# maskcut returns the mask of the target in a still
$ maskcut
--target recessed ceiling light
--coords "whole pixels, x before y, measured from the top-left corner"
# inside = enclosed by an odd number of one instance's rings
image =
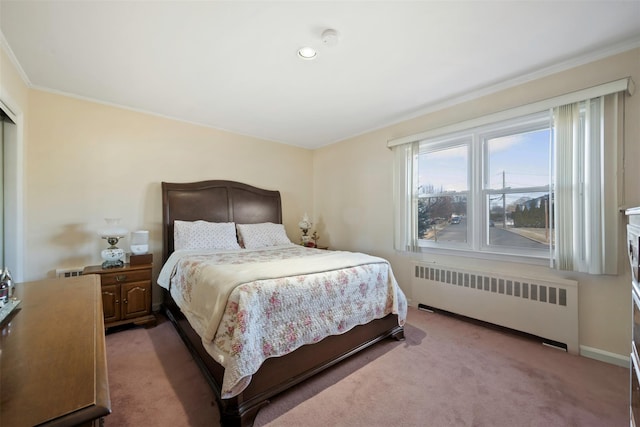
[[[303,47],[298,50],[298,56],[303,59],[308,60],[314,59],[317,56],[317,52],[313,48],[309,47]]]

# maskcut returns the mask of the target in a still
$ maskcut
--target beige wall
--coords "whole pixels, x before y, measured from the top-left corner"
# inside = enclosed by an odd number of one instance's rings
[[[388,140],[510,108],[629,76],[640,84],[640,48],[610,58],[582,66],[468,102],[418,117],[411,120],[319,149],[314,152],[314,205],[324,242],[333,247],[369,252],[390,259],[400,285],[411,299],[410,276],[410,257],[394,252],[393,245],[392,153],[386,146]],[[621,355],[627,355],[630,350],[630,282],[623,244],[621,237],[620,275],[609,277],[556,272],[545,267],[464,259],[467,265],[481,264],[486,268],[507,272],[525,272],[530,276],[555,276],[579,280],[579,324],[581,345]],[[640,93],[626,100],[626,139],[625,204],[630,205],[640,204],[640,168],[631,166],[640,156]],[[445,262],[450,260],[425,254],[421,259]]]
[[[131,229],[141,228],[150,230],[152,248],[158,268],[161,258],[161,181],[184,182],[212,179],[227,179],[240,181],[263,188],[279,190],[282,194],[284,223],[291,238],[298,236],[297,221],[304,211],[311,209],[311,175],[307,173],[312,163],[312,151],[220,131],[31,89],[29,100],[30,115],[29,138],[27,146],[26,193],[27,230],[26,243],[28,280],[51,275],[56,267],[79,266],[100,262],[99,253],[105,243],[95,233],[103,225],[105,217],[121,217],[123,225]]]

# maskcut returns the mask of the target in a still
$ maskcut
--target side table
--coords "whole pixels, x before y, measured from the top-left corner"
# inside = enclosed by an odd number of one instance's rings
[[[156,322],[155,316],[152,312],[152,284],[151,280],[152,272],[152,264],[145,264],[135,265],[125,264],[124,267],[104,269],[99,265],[85,267],[82,275],[95,274],[100,276],[103,307],[105,328],[131,323],[138,325],[155,326]]]

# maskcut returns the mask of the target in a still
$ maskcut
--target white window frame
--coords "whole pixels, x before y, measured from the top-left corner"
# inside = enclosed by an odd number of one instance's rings
[[[488,140],[496,137],[545,129],[551,130],[551,116],[549,110],[488,124],[464,131],[419,141],[419,154],[463,146],[468,146],[467,177],[467,201],[466,242],[447,242],[418,239],[418,245],[421,252],[452,253],[462,253],[466,252],[485,257],[505,259],[523,258],[547,264],[550,256],[550,248],[538,250],[527,248],[492,245],[488,244],[489,205],[486,201],[489,194],[503,194],[503,190],[488,189],[488,155]],[[537,192],[550,192],[550,185],[542,187],[529,187],[510,190],[511,193]],[[550,173],[550,160],[547,166]]]
[[[473,138],[471,132],[465,132],[460,134],[448,135],[443,138],[439,138],[428,142],[421,141],[419,146],[418,155],[454,148],[465,146],[467,147],[467,191],[463,192],[458,192],[455,194],[461,194],[466,193],[467,199],[467,210],[466,214],[469,218],[469,207],[472,203],[473,193],[472,187],[473,179],[471,172],[473,168],[472,163]],[[418,239],[418,245],[422,248],[442,248],[458,250],[473,250],[473,244],[469,242],[470,234],[468,221],[467,224],[467,243],[443,242],[431,241],[423,239]]]
[[[507,253],[537,259],[549,259],[552,249],[549,245],[547,248],[538,250],[519,247],[501,246],[488,244],[489,205],[485,202],[489,194],[547,193],[552,198],[551,172],[552,168],[550,156],[548,160],[547,168],[550,181],[545,186],[521,187],[508,190],[489,189],[489,152],[488,143],[490,139],[502,136],[524,133],[548,129],[551,137],[552,131],[552,116],[548,110],[486,126],[479,130],[479,140],[482,151],[482,180],[479,191],[481,199],[480,207],[482,211],[481,219],[482,223],[482,233],[480,245],[480,251],[494,253]],[[551,141],[549,141],[549,152],[552,153]]]

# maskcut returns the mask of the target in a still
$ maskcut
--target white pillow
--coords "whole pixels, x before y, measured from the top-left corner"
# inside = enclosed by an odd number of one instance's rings
[[[258,224],[237,224],[238,236],[243,244],[244,248],[248,249],[291,244],[291,242],[286,234],[283,224],[269,223],[260,223]]]
[[[213,249],[228,250],[241,249],[238,243],[236,235],[235,223],[231,222],[223,223],[216,223],[200,220],[192,222],[188,221],[174,220],[174,250],[187,249]]]

